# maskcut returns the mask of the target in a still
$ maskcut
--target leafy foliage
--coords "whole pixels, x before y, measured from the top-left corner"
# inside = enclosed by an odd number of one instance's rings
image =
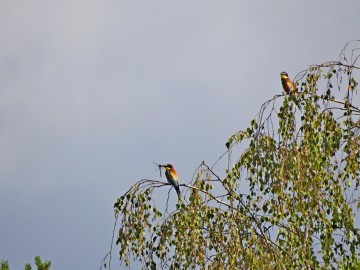
[[[199,166],[191,183],[182,185],[187,191],[185,198],[177,202],[175,211],[168,211],[168,203],[164,210],[157,209],[153,199],[154,190],[168,184],[151,180],[142,180],[133,185],[127,193],[120,197],[114,205],[116,217],[120,224],[115,226],[117,232],[116,243],[119,247],[120,260],[129,266],[133,260],[139,261],[145,269],[169,268],[174,269],[204,268],[213,269],[357,269],[360,265],[359,193],[360,177],[360,115],[357,77],[360,69],[356,64],[359,57],[359,49],[349,49],[360,40],[346,45],[337,61],[311,66],[294,79],[301,92],[289,95],[278,95],[263,104],[259,113],[248,128],[231,136],[226,144],[229,164],[223,177],[218,176],[214,168],[203,163]],[[234,152],[240,152],[235,158],[235,162],[231,162]]]
[[[38,256],[35,257],[35,262],[37,269],[38,270],[49,270],[51,265],[51,263],[50,261],[46,261],[42,262],[40,257]],[[0,270],[10,270],[9,265],[7,261],[2,261],[0,265]],[[25,264],[25,270],[30,270],[32,269],[30,264]]]
[[[9,270],[9,266],[8,261],[1,261],[0,268],[0,270]]]

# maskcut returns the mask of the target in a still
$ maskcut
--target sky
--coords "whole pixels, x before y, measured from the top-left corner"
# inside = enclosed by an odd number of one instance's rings
[[[21,269],[37,255],[52,262],[52,269],[98,269],[102,258],[109,250],[114,219],[113,204],[133,183],[144,178],[161,180],[159,173],[154,167],[153,162],[174,164],[180,176],[180,182],[189,183],[195,170],[202,161],[212,165],[225,150],[225,143],[230,135],[246,127],[260,109],[261,104],[282,91],[279,73],[285,70],[292,77],[310,65],[338,59],[339,52],[347,42],[360,38],[359,0],[339,1],[299,1],[181,0],[124,1],[64,0],[60,1],[28,0],[0,0],[0,214],[0,259],[8,259],[11,269]]]

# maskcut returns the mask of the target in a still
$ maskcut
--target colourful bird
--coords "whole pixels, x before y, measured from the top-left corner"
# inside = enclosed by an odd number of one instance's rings
[[[179,178],[177,173],[172,164],[168,164],[164,165],[158,165],[161,170],[162,167],[165,168],[165,175],[167,179],[168,183],[170,183],[175,189],[179,198],[181,198],[179,185],[178,180]]]
[[[294,93],[299,91],[298,90],[296,86],[293,82],[289,77],[287,73],[285,72],[281,72],[281,80],[284,91],[288,94]]]

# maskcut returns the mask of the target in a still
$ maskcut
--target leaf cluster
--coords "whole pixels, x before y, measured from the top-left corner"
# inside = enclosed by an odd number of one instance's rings
[[[346,51],[351,44],[347,45],[337,61],[312,66],[298,75],[295,81],[301,92],[288,95],[278,95],[263,104],[258,114],[250,123],[249,127],[232,135],[226,144],[229,166],[220,177],[213,167],[202,162],[195,173],[194,180],[189,184],[182,184],[187,193],[184,199],[178,201],[173,211],[169,211],[168,200],[164,209],[156,207],[153,195],[154,189],[163,188],[168,184],[152,180],[142,180],[133,185],[129,191],[118,199],[114,206],[116,217],[120,222],[117,230],[116,243],[119,247],[119,259],[129,266],[133,260],[139,261],[144,269],[204,269],[355,269],[360,266],[360,230],[358,225],[360,201],[359,193],[360,177],[360,111],[357,79],[360,68],[355,65],[359,57],[355,48],[349,57]],[[239,148],[240,154],[232,157]]]
[[[39,270],[49,270],[51,265],[51,262],[49,261],[45,261],[43,262],[40,257],[41,256],[37,256],[35,257],[35,261],[36,269]],[[8,261],[1,261],[0,268],[0,270],[10,270],[9,266]],[[30,264],[25,264],[24,270],[31,270],[32,268]]]

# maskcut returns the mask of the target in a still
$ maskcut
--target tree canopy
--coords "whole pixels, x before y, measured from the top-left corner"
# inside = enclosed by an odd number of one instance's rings
[[[195,268],[222,269],[353,269],[360,266],[360,221],[359,214],[360,200],[359,196],[360,174],[360,99],[357,80],[360,70],[357,64],[360,56],[359,40],[347,44],[339,56],[339,60],[311,66],[298,74],[294,80],[299,92],[277,95],[264,103],[256,117],[250,121],[249,127],[232,135],[226,143],[226,153],[219,158],[226,161],[211,165],[204,163],[200,164],[191,182],[181,185],[183,199],[170,207],[167,202],[158,202],[152,194],[168,184],[160,181],[145,179],[136,182],[125,194],[118,198],[114,206],[116,219],[114,234],[120,261],[128,266],[136,260],[145,269],[191,269]],[[108,267],[111,263],[111,251],[104,259],[102,266]],[[218,164],[228,164],[220,169]]]
[[[48,270],[50,269],[51,263],[50,261],[42,261],[40,257],[41,256],[36,256],[34,260],[35,261],[36,269],[39,270]],[[10,270],[9,264],[8,261],[2,260],[0,264],[0,270]],[[24,269],[27,270],[31,270],[32,268],[30,264],[28,263],[26,263]]]

